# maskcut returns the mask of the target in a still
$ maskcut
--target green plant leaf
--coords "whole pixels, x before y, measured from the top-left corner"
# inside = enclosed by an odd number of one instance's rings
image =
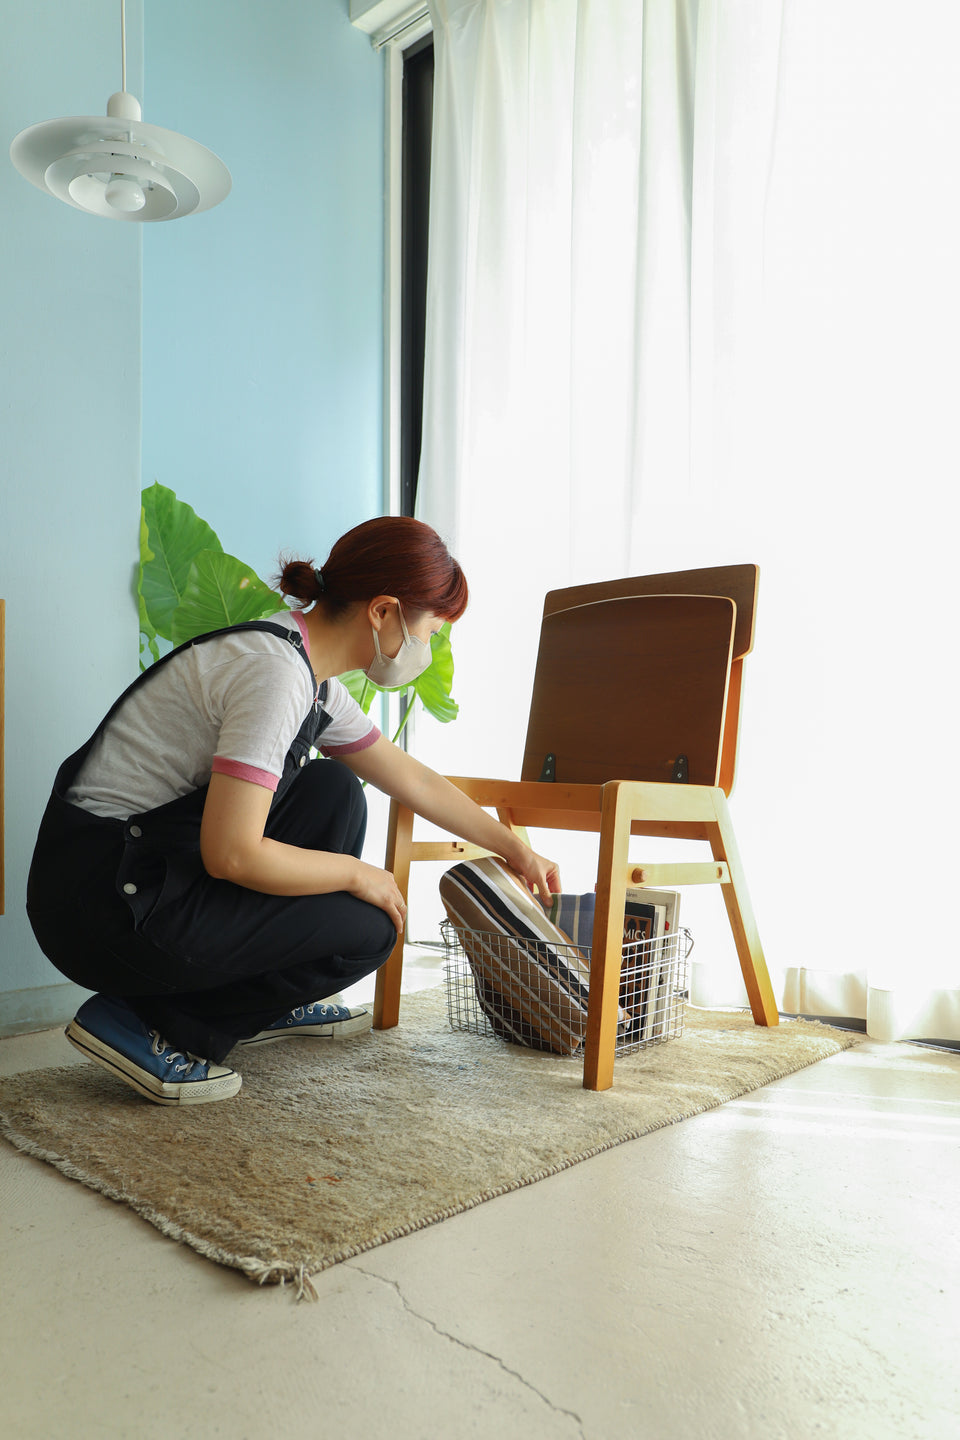
[[[186,503],[178,500],[174,492],[158,482],[142,491],[141,550],[141,567],[139,589],[144,612],[154,634],[169,640],[173,640],[173,617],[185,592],[193,561],[203,551],[222,552],[222,545],[211,527]]]
[[[447,621],[438,633],[431,638],[432,663],[414,683],[413,689],[426,710],[442,723],[448,723],[458,717],[459,705],[452,699],[451,692],[454,674],[454,663],[450,637],[451,625]]]
[[[140,526],[140,562],[141,568],[156,558],[149,544],[149,528],[147,522],[144,504],[141,505]]]
[[[337,677],[360,706],[365,713],[369,713],[374,698],[380,692],[373,682],[369,681],[362,670],[353,670],[344,673]]]
[[[140,670],[144,670],[154,661],[159,660],[159,650],[156,631],[149,618],[142,592],[142,582],[143,566],[155,558],[149,547],[147,526],[143,507],[141,507],[140,538],[140,565],[137,588],[139,611],[140,649]]]
[[[173,613],[171,638],[175,644],[180,644],[198,635],[236,624],[265,617],[285,608],[283,600],[240,561],[218,549],[208,549],[197,554],[190,566],[179,605]]]

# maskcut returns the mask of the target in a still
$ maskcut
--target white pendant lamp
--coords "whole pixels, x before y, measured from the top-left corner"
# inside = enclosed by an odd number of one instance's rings
[[[122,86],[108,101],[106,117],[91,116],[71,117],[36,124],[19,133],[9,148],[13,165],[34,185],[72,206],[103,218],[140,222],[169,220],[208,209],[221,202],[231,190],[231,176],[223,162],[204,146],[177,133],[142,122],[140,102],[126,91],[125,0],[121,0]]]

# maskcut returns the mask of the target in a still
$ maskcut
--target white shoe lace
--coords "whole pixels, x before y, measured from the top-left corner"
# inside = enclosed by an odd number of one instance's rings
[[[316,1015],[323,1020],[329,1013],[335,1015],[339,1007],[319,1002],[313,1002],[307,1005],[295,1007],[290,1013],[286,1020],[287,1025],[301,1022],[307,1017]]]
[[[189,1073],[195,1064],[206,1065],[207,1061],[198,1057],[189,1057],[182,1052],[174,1050],[156,1030],[150,1030],[151,1046],[153,1053],[167,1064],[172,1065],[176,1073]],[[184,1063],[175,1063],[179,1061]]]

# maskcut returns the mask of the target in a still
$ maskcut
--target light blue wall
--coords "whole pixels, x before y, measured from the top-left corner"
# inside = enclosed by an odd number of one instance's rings
[[[196,138],[221,155],[232,171],[235,190],[214,211],[146,228],[90,218],[34,190],[6,160],[6,146],[28,124],[69,114],[101,113],[119,82],[119,7],[111,0],[67,0],[32,6],[0,0],[0,371],[0,596],[7,598],[7,913],[0,917],[0,1033],[58,1023],[71,1013],[78,995],[40,954],[23,913],[26,876],[37,826],[57,764],[86,737],[137,667],[137,615],[132,596],[141,483],[169,484],[213,524],[227,548],[268,575],[281,548],[322,551],[344,528],[381,509],[383,61],[347,19],[348,0],[128,0],[128,87],[143,97],[144,119]]]
[[[222,206],[181,223],[151,227],[144,237],[144,481],[167,484],[211,522],[225,546],[269,579],[281,548],[320,555],[341,532],[382,509],[383,61],[364,34],[349,25],[347,0],[156,0],[147,2],[144,117],[189,133],[220,155],[232,172],[233,190]]]
[[[58,1020],[72,993],[37,948],[23,912],[26,876],[37,826],[57,764],[89,734],[112,696],[136,674],[137,614],[131,593],[140,470],[140,228],[92,218],[43,194],[15,172],[6,151],[18,131],[41,121],[76,114],[104,114],[109,95],[120,87],[119,7],[82,0],[58,0],[56,7],[0,0],[0,594],[7,600],[6,731],[6,913],[0,917],[0,1027],[13,1028]],[[140,84],[141,4],[128,3],[128,85]]]

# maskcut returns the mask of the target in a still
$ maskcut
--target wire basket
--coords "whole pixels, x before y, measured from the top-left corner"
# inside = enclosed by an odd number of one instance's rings
[[[586,1032],[587,988],[565,978],[582,971],[591,958],[589,948],[531,939],[521,940],[494,932],[470,932],[465,942],[449,920],[441,923],[447,1015],[451,1028],[570,1056],[581,1055]],[[681,1036],[687,997],[687,961],[694,944],[690,933],[682,927],[671,935],[623,944],[616,1054],[622,1055]]]

